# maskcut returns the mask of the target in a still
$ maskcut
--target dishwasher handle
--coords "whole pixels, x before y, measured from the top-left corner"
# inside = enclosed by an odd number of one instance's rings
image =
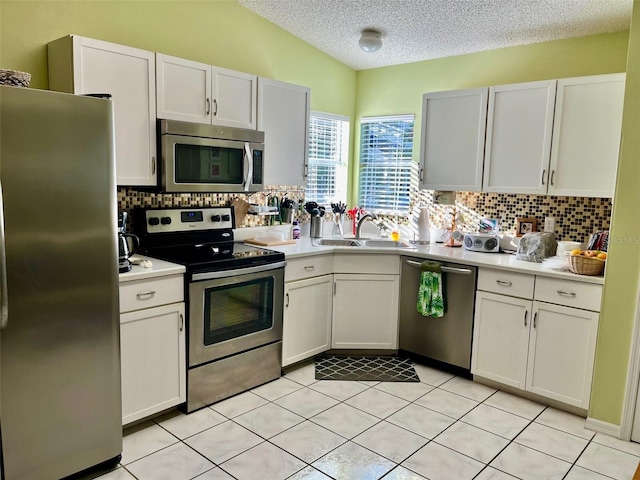
[[[469,269],[443,266],[442,265],[441,270],[444,273],[449,273],[458,274],[469,275],[473,273],[473,271]],[[406,264],[417,267],[421,267],[422,263],[410,260],[405,260]]]

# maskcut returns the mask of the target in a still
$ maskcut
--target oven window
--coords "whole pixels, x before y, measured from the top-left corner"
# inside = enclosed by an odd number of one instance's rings
[[[244,149],[240,148],[181,144],[175,144],[175,183],[198,183],[221,184],[243,184]]]
[[[274,277],[266,277],[250,281],[211,288],[205,290],[204,315],[204,345],[210,345],[269,329],[273,327],[274,289]]]

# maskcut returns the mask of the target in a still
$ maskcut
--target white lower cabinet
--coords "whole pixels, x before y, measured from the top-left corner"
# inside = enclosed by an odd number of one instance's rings
[[[591,310],[599,309],[601,286],[566,280],[550,279],[536,276],[533,298],[519,298],[494,293],[502,285],[509,283],[515,290],[525,278],[508,278],[500,272],[489,270],[480,270],[478,287],[492,289],[493,292],[480,291],[476,292],[476,305],[471,372],[476,375],[570,405],[586,409],[589,405],[599,313]],[[482,279],[494,278],[486,273],[496,274],[496,288]],[[555,297],[550,296],[553,290]]]
[[[527,352],[529,341],[529,332],[528,321],[531,314],[531,301],[527,300],[478,291],[476,295],[474,332],[473,336],[472,373],[510,386],[515,388],[524,389],[527,366]]]
[[[333,275],[329,274],[302,280],[285,283],[285,303],[283,325],[283,366],[289,365],[330,349],[331,343],[332,300],[333,286]]]
[[[121,315],[121,357],[123,425],[148,416],[186,401],[186,380],[184,314],[184,302],[127,313]]]
[[[335,285],[333,307],[332,348],[339,349],[398,349],[398,317],[399,275],[357,274],[334,274]]]
[[[121,375],[123,426],[182,403],[186,401],[186,360],[185,309],[182,273],[139,280],[121,281],[119,290],[120,306]]]

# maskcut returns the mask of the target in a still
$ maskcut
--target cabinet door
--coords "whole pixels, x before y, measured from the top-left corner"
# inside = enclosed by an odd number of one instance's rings
[[[251,129],[256,129],[257,93],[257,76],[217,67],[211,67],[212,95],[212,124]]]
[[[420,188],[434,190],[461,191],[481,191],[483,166],[487,108],[488,88],[430,93],[423,95]]]
[[[331,331],[333,284],[333,275],[328,275],[321,276],[285,284],[285,302],[283,332],[283,366],[289,365],[330,349],[331,345]]]
[[[484,190],[490,192],[535,194],[546,194],[547,187],[555,97],[556,80],[490,87],[487,126],[484,175]]]
[[[157,108],[158,118],[170,119],[198,123],[211,123],[212,111],[211,87],[212,83],[211,69],[209,65],[171,56],[156,53]]]
[[[121,315],[121,357],[123,425],[145,417],[186,401],[186,373],[184,317],[184,302],[127,313]]]
[[[478,375],[520,389],[524,389],[527,369],[527,356],[531,315],[531,301],[522,299],[478,291],[476,295],[471,371],[474,375]]]
[[[332,348],[375,349],[398,349],[398,313],[399,275],[339,274],[334,274],[335,285],[333,307]]]
[[[308,153],[308,134],[310,107],[310,88],[258,77],[258,110],[257,129],[265,132],[265,160],[264,185],[306,186],[307,163]]]
[[[103,93],[111,94],[114,105],[117,185],[156,185],[156,155],[155,62],[154,53],[134,48],[86,38],[73,36],[73,52],[74,94]]]
[[[617,74],[579,77],[558,80],[551,157],[551,173],[548,190],[549,194],[575,196],[604,197],[613,197],[614,193],[620,143],[625,84],[625,73]]]
[[[599,315],[593,312],[539,302],[534,302],[533,317],[529,348],[529,359],[526,390],[537,394],[585,409],[589,407],[589,400],[592,378],[597,330]]]

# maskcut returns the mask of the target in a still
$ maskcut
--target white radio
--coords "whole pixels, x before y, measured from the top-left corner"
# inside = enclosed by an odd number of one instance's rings
[[[500,240],[498,234],[476,233],[465,233],[463,242],[464,248],[471,251],[496,253],[500,251]]]

